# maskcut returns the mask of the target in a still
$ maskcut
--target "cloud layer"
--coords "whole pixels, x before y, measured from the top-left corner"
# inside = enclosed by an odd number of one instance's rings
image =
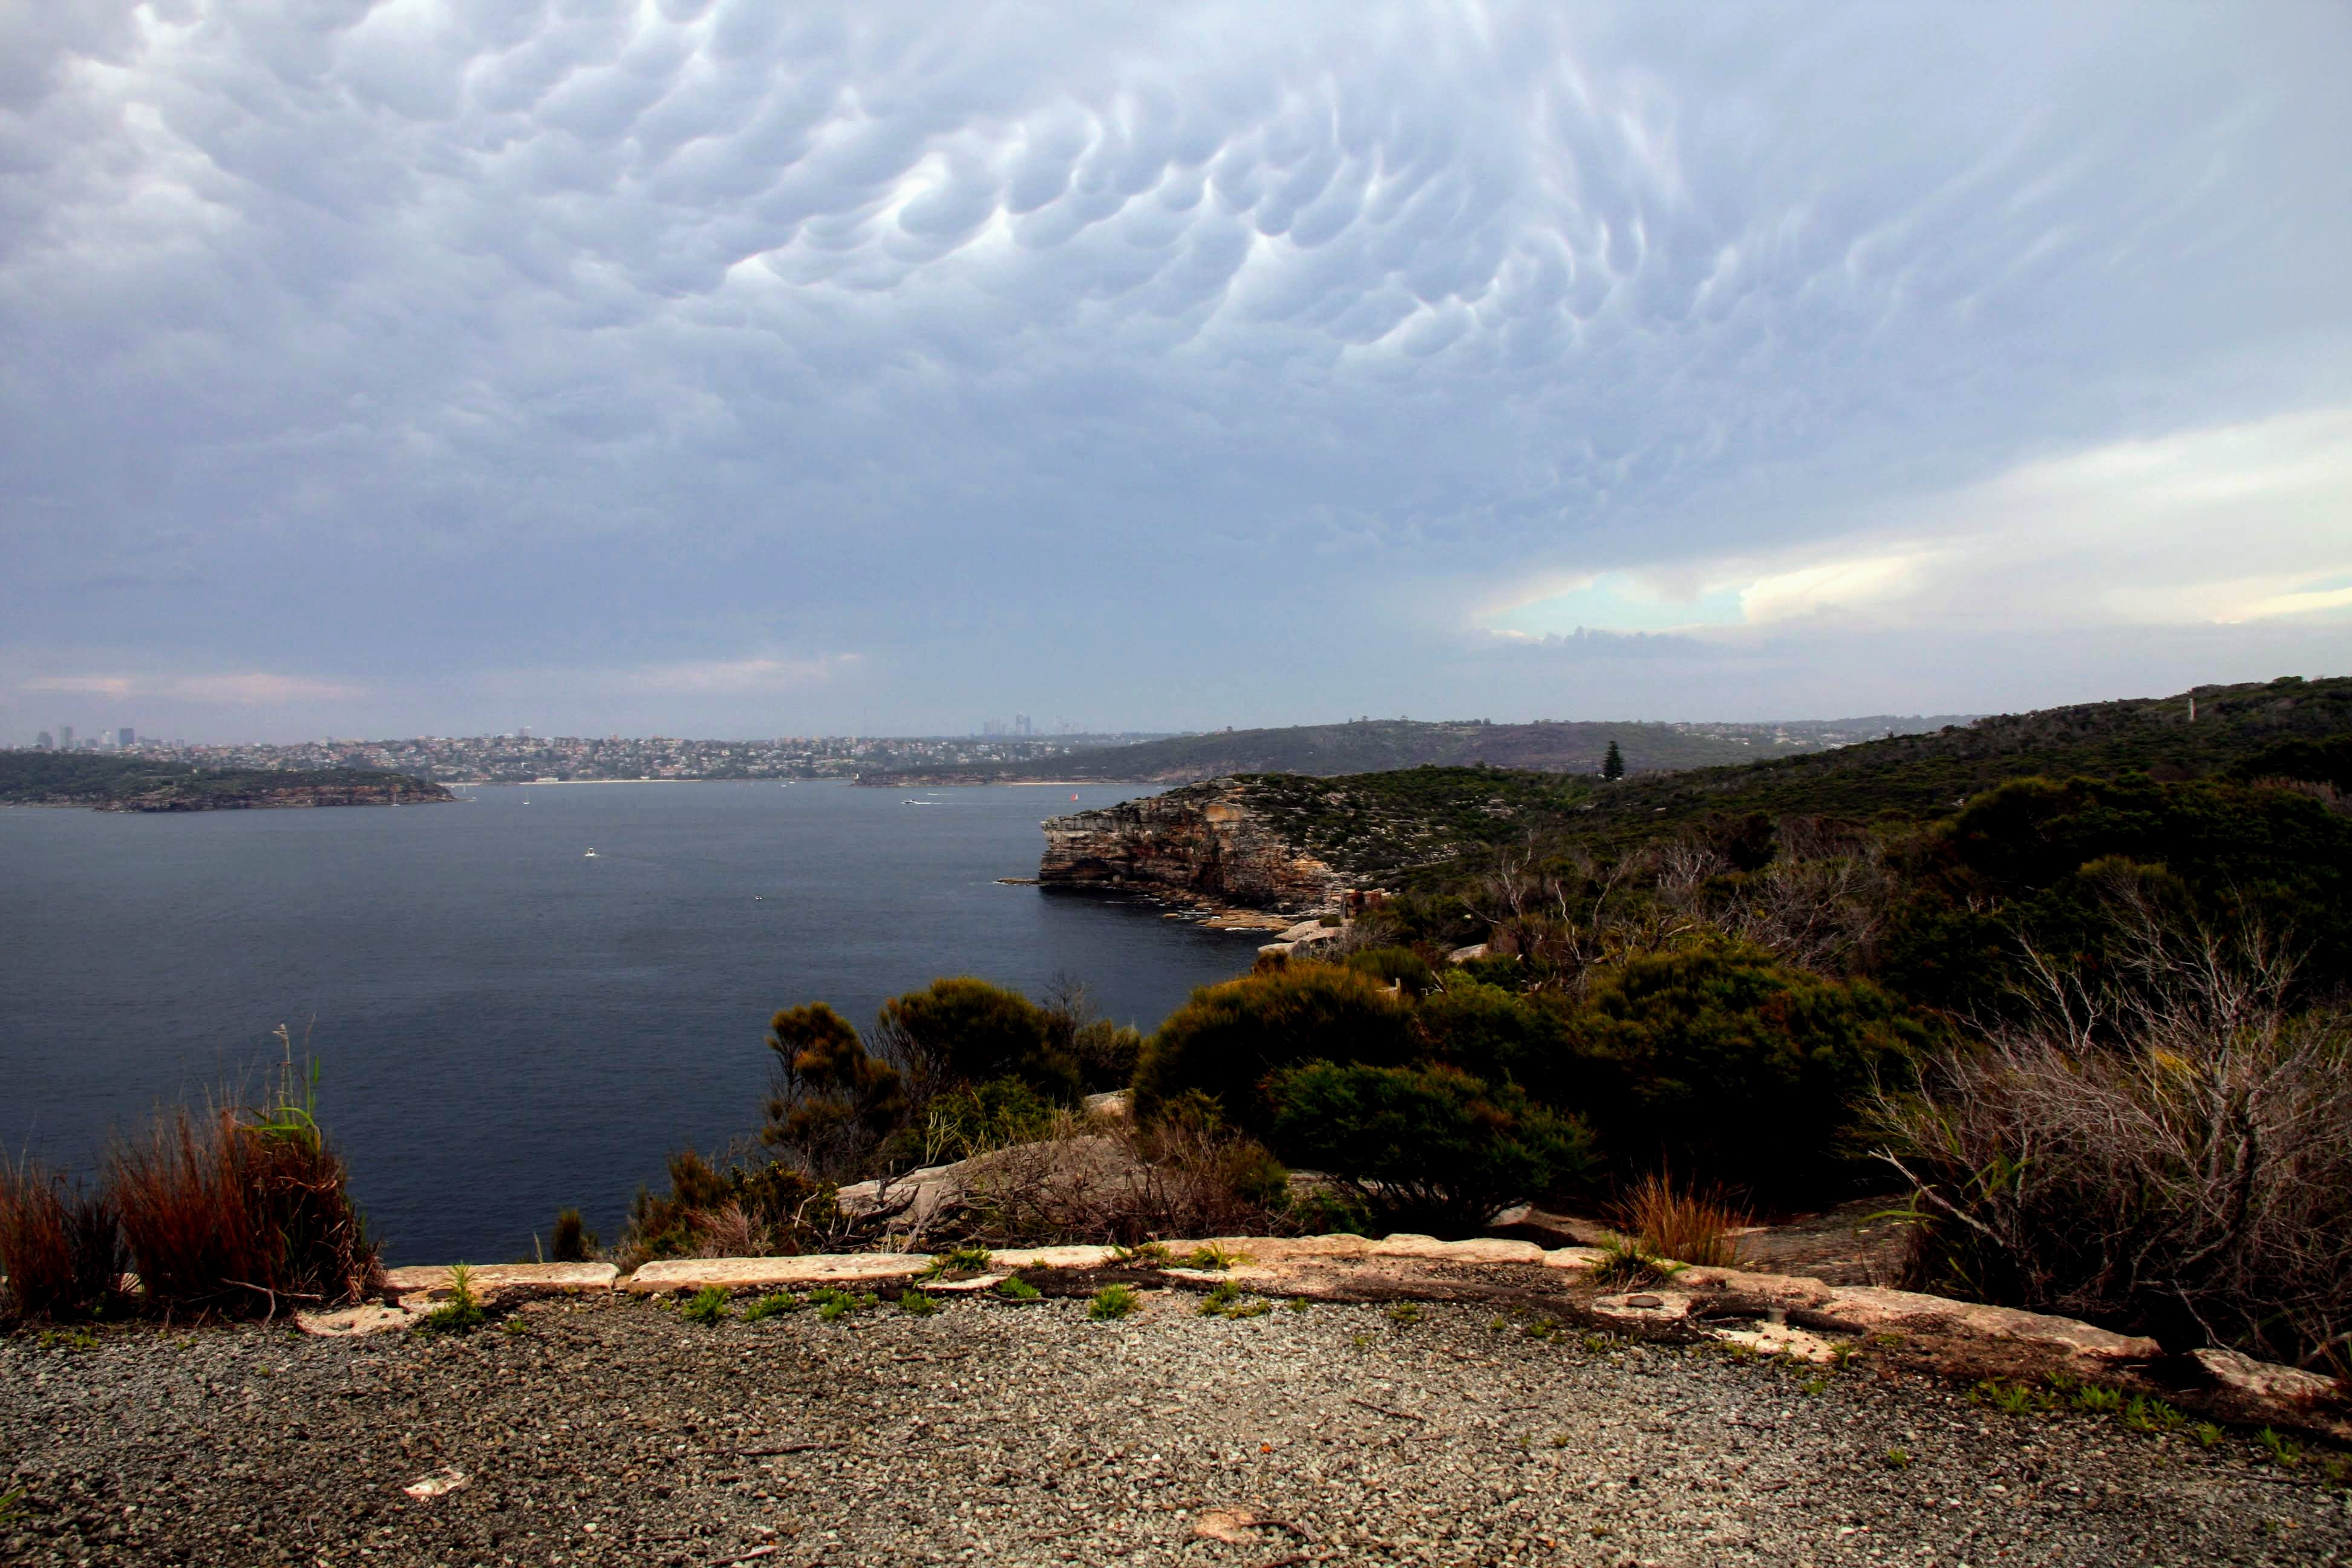
[[[0,729],[49,721],[83,680],[201,728],[211,701],[310,729],[953,729],[1011,708],[1108,724],[1247,723],[1359,711],[1717,713],[1979,707],[2347,662],[2352,590],[2352,330],[2337,268],[2352,240],[2352,110],[2332,79],[2352,22],[2323,6],[2243,19],[2204,9],[1629,9],[1565,22],[1552,6],[898,7],[698,4],[173,4],[14,9],[0,32]],[[1582,624],[1618,634],[1682,629],[1671,659],[1553,639]],[[2224,624],[2163,660],[2127,652],[2134,631]]]

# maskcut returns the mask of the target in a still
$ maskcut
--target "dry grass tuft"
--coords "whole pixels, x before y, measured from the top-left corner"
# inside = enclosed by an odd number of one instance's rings
[[[0,1166],[0,1270],[6,1278],[0,1289],[0,1318],[67,1320],[101,1312],[118,1290],[122,1261],[116,1218],[103,1195],[89,1195],[71,1187],[58,1174],[27,1160],[12,1166]]]
[[[146,1304],[164,1311],[236,1316],[276,1313],[299,1305],[341,1305],[358,1300],[381,1286],[383,1270],[349,1194],[344,1162],[327,1146],[306,1106],[283,1100],[261,1114],[215,1109],[200,1115],[183,1109],[157,1115],[144,1140],[119,1145],[110,1161],[107,1186]]]
[[[1668,1173],[1653,1173],[1638,1181],[1619,1203],[1616,1215],[1620,1226],[1648,1256],[1705,1267],[1732,1267],[1738,1263],[1737,1232],[1751,1223],[1748,1213],[1719,1189],[1678,1188]]]

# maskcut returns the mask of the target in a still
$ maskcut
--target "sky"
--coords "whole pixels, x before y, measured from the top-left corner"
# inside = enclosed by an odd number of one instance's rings
[[[1733,5],[800,4],[759,0],[162,0],[0,6],[0,743],[61,722],[218,740],[499,731],[700,734],[965,732],[993,716],[1133,730],[1307,722],[1353,716],[1723,720],[1990,710],[2352,669],[2352,11],[2332,3]]]

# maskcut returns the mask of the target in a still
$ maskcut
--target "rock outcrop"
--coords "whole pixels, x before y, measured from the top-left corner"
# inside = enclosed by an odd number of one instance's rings
[[[1251,805],[1245,783],[1230,777],[1181,788],[1160,795],[1053,819],[1044,824],[1047,842],[1037,879],[1045,887],[1135,890],[1214,903],[1301,912],[1335,908],[1346,899],[1346,879],[1335,868],[1286,841]]]

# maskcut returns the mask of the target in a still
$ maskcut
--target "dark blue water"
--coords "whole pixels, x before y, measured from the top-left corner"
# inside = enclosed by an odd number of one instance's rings
[[[1196,985],[1238,973],[1254,956],[1254,939],[1162,920],[1154,906],[1053,895],[994,879],[1035,872],[1041,817],[1137,795],[1133,786],[997,789],[940,792],[937,806],[906,806],[899,793],[822,784],[676,784],[483,789],[454,806],[142,816],[0,809],[0,1145],[79,1163],[160,1099],[260,1082],[280,1052],[268,1032],[284,1022],[323,1066],[322,1118],[352,1160],[358,1195],[394,1262],[525,1257],[559,1206],[578,1204],[608,1238],[639,1183],[659,1183],[666,1153],[688,1143],[712,1150],[756,1129],[771,1058],[761,1036],[776,1007],[822,998],[864,1026],[886,995],[970,972],[1038,994],[1061,973],[1085,980],[1108,1015],[1149,1029]]]

